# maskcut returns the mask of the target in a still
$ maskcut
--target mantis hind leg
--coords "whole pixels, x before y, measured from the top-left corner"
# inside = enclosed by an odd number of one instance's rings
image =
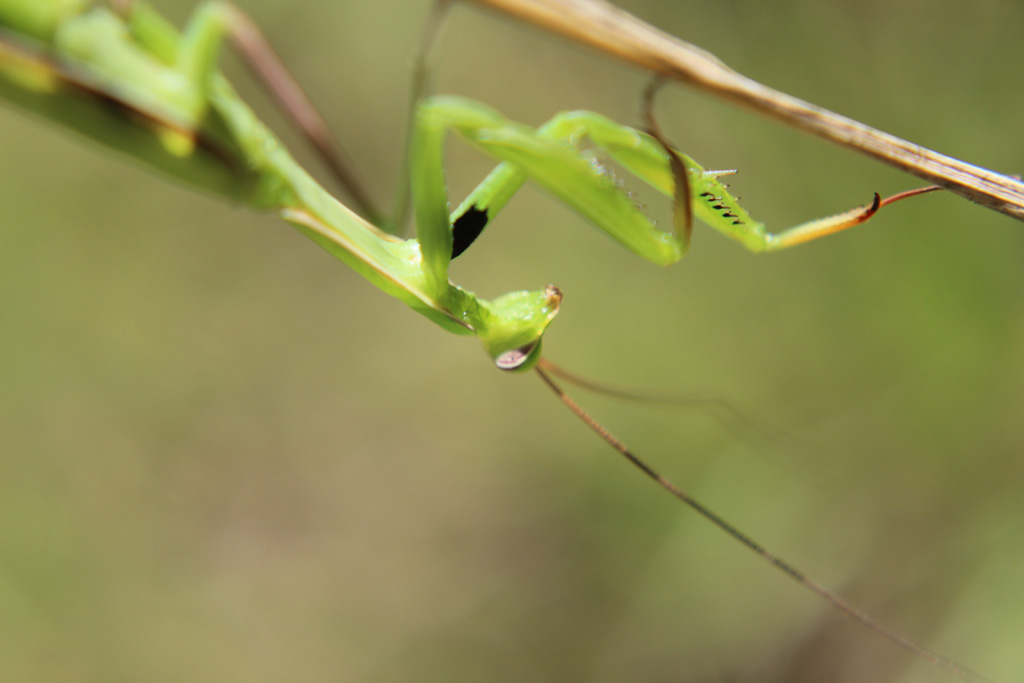
[[[215,74],[219,49],[225,38],[239,54],[254,76],[285,115],[305,137],[361,213],[371,222],[379,224],[383,219],[383,215],[353,170],[352,164],[323,118],[294,76],[286,67],[256,23],[232,3],[218,0],[205,3],[196,10],[180,37],[165,21],[143,3],[132,0],[118,0],[113,4],[125,17],[136,39],[196,86],[197,109],[205,110],[205,91],[210,78]],[[197,111],[198,118],[204,111]]]

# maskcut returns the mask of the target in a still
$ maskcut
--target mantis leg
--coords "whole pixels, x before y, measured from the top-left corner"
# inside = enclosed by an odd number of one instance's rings
[[[144,4],[129,0],[122,0],[116,4],[119,10],[126,15],[128,23],[136,38],[197,87],[197,108],[204,108],[206,103],[203,95],[209,79],[216,71],[216,64],[221,43],[226,36],[255,77],[287,117],[296,125],[362,214],[375,224],[381,224],[383,216],[353,170],[352,164],[315,106],[272,47],[266,37],[252,19],[233,4],[219,0],[205,3],[196,11],[179,40],[174,40],[174,29]]]
[[[514,123],[475,102],[448,97],[425,100],[418,113],[419,127],[448,127],[486,153],[502,161],[452,214],[452,257],[457,256],[469,246],[527,179],[538,183],[637,254],[662,266],[680,260],[689,246],[685,204],[678,199],[680,187],[686,185],[693,215],[753,252],[775,251],[800,244],[864,223],[882,207],[899,200],[939,189],[936,185],[900,193],[842,213],[804,223],[775,234],[768,232],[764,224],[752,218],[718,178],[733,171],[707,171],[691,158],[674,150],[671,158],[647,108],[644,112],[650,128],[658,137],[619,124],[591,111],[562,112],[536,130]],[[583,140],[607,153],[612,159],[663,194],[676,199],[677,235],[659,231],[607,174],[578,150]],[[679,176],[685,168],[686,182],[681,184]]]
[[[477,102],[455,97],[435,97],[425,100],[417,110],[411,153],[413,164],[411,182],[418,234],[425,259],[438,274],[445,271],[456,246],[464,249],[463,236],[470,227],[484,226],[506,203],[527,178],[548,190],[633,252],[657,264],[667,265],[680,259],[685,248],[679,236],[659,230],[605,170],[580,153],[574,144],[582,134],[592,138],[615,138],[624,148],[644,144],[658,146],[652,138],[586,111],[560,115],[538,130],[510,121],[496,111]],[[447,130],[452,130],[471,144],[502,162],[473,192],[453,216],[460,242],[456,245],[448,209],[443,168],[443,144]],[[667,161],[662,162],[669,185],[673,185]]]

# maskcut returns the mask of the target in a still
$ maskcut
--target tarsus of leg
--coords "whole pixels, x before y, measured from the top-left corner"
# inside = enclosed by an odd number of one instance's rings
[[[654,97],[664,84],[664,79],[656,75],[651,81],[642,96],[641,115],[646,125],[646,132],[659,143],[667,155],[673,180],[673,219],[676,229],[682,240],[684,253],[689,248],[693,227],[693,214],[690,184],[686,165],[681,157],[668,142],[663,134],[653,112]]]

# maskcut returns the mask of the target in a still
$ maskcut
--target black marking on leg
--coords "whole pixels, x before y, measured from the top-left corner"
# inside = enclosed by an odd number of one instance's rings
[[[453,241],[451,259],[455,258],[462,254],[477,238],[485,228],[489,220],[487,211],[479,208],[475,205],[471,205],[466,211],[455,219],[452,228]]]

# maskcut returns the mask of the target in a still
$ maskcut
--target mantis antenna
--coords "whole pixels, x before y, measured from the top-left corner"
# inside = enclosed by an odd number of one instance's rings
[[[771,552],[663,476],[642,460],[625,444],[591,416],[562,389],[539,363],[534,369],[544,383],[570,411],[607,444],[668,493],[695,511],[704,518],[805,588],[829,603],[842,613],[936,667],[942,668],[964,680],[979,683],[989,680],[974,671],[943,656],[885,625],[807,576],[791,564]]]

